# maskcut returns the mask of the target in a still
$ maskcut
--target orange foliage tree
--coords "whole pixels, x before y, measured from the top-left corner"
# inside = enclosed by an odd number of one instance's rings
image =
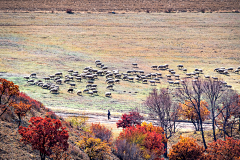
[[[13,106],[15,110],[14,113],[19,117],[19,121],[18,128],[20,125],[21,121],[21,117],[26,115],[27,111],[29,111],[31,109],[31,105],[23,103],[21,100],[20,103],[15,103],[11,106]]]
[[[44,109],[46,111],[50,111],[49,109],[44,107],[42,103],[28,96],[26,93],[20,92],[18,97],[17,99],[18,101],[22,101],[23,103],[31,105],[31,108],[38,111],[39,112],[42,110],[40,109]]]
[[[168,155],[169,156],[169,160],[195,160],[204,159],[205,155],[204,156],[204,151],[203,147],[199,146],[194,138],[186,137],[185,138],[181,136],[181,140],[176,144],[172,146],[172,150],[171,148],[170,151]]]
[[[90,132],[97,138],[101,139],[102,141],[111,142],[112,136],[112,131],[108,129],[103,125],[102,125],[99,123],[95,124],[93,122],[90,128]]]
[[[167,141],[165,137],[165,135],[163,135],[164,130],[160,127],[156,127],[151,124],[146,124],[148,123],[143,122],[141,126],[140,125],[134,126],[129,127],[124,129],[123,130],[120,134],[117,140],[118,141],[126,140],[129,144],[136,144],[141,151],[142,158],[149,159],[151,158],[156,160],[158,159],[162,159],[160,158],[164,153],[164,146],[163,142],[165,142]]]
[[[240,140],[234,140],[233,138],[227,137],[225,142],[219,139],[215,142],[215,141],[211,143],[208,144],[207,155],[208,159],[211,160],[235,160],[240,159]]]
[[[19,89],[18,85],[14,85],[14,83],[10,81],[5,80],[7,79],[0,78],[0,111],[1,109],[0,118],[6,111],[10,111],[10,107],[14,102],[14,97],[19,95]]]
[[[194,126],[196,131],[199,131],[200,127],[199,129],[200,122],[199,124],[200,119],[197,112],[196,113],[196,109],[192,106],[192,102],[188,101],[190,100],[185,100],[185,102],[184,104],[180,103],[179,106],[180,104],[179,110],[180,116],[184,119],[191,120],[191,122],[192,122]],[[200,110],[202,121],[204,121],[209,118],[210,112],[207,108],[208,106],[207,102],[203,100],[200,103]],[[193,103],[196,104],[196,101],[193,100]]]
[[[39,150],[40,152],[41,160],[44,160],[46,156],[50,156],[52,153],[52,149],[56,146],[64,151],[66,151],[67,150],[69,145],[67,141],[68,141],[68,131],[64,129],[66,128],[62,126],[61,121],[57,119],[53,119],[45,117],[44,119],[40,117],[32,117],[29,122],[31,123],[28,127],[28,128],[20,126],[18,131],[21,136],[22,136],[21,141],[25,144],[31,144],[33,149]]]
[[[181,82],[181,88],[177,88],[175,91],[175,95],[178,100],[181,101],[186,100],[190,102],[191,102],[191,107],[194,108],[199,118],[199,129],[201,132],[202,139],[204,146],[205,150],[207,147],[207,145],[205,139],[203,126],[203,122],[201,116],[202,116],[201,111],[201,103],[204,93],[203,87],[204,81],[204,80],[200,78],[195,80],[193,80],[185,78]]]

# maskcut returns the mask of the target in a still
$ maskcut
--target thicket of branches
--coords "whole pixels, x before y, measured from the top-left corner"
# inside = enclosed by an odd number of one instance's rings
[[[227,137],[233,137],[235,132],[240,131],[239,123],[240,121],[239,117],[240,107],[240,95],[238,95],[236,91],[225,87],[221,80],[217,81],[212,79],[201,79],[201,78],[194,80],[185,78],[187,79],[181,80],[181,86],[175,89],[163,88],[158,90],[154,89],[150,92],[144,103],[146,107],[151,115],[155,115],[158,120],[159,124],[163,129],[166,137],[168,140],[174,132],[174,125],[176,121],[180,118],[188,120],[192,122],[196,130],[201,132],[202,140],[205,149],[207,149],[207,144],[205,138],[203,124],[205,120],[211,120],[212,124],[213,138],[214,141],[217,141],[216,132],[216,128],[220,131],[222,131],[224,139]],[[178,105],[175,105],[177,101]]]

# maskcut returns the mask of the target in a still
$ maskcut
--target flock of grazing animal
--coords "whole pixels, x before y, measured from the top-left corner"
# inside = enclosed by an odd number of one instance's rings
[[[156,85],[156,83],[160,83],[160,79],[164,79],[163,78],[162,74],[158,72],[154,73],[145,74],[144,70],[134,70],[139,67],[137,63],[132,63],[133,70],[129,70],[125,73],[119,73],[119,70],[109,70],[107,66],[104,66],[100,60],[96,60],[95,65],[100,69],[95,69],[91,67],[85,67],[83,71],[80,74],[78,71],[68,70],[68,75],[67,73],[64,77],[62,72],[58,72],[53,75],[49,75],[48,77],[44,77],[43,80],[37,79],[37,74],[33,73],[29,76],[25,76],[24,79],[26,79],[28,84],[40,86],[44,89],[49,89],[52,94],[58,94],[60,89],[60,85],[64,84],[70,84],[66,92],[73,93],[76,86],[76,82],[80,82],[84,79],[87,83],[85,89],[77,91],[77,95],[82,96],[83,93],[94,95],[98,95],[97,84],[94,82],[101,76],[106,78],[105,83],[107,84],[106,89],[113,90],[114,84],[119,84],[122,79],[122,81],[135,82],[133,81],[139,82],[143,84],[147,84],[148,82],[152,85]],[[158,65],[160,66],[154,65],[150,68],[157,71],[162,70],[166,70],[170,73],[166,75],[167,82],[172,86],[180,86],[180,75],[178,75],[174,69],[170,69],[168,64],[163,65]],[[187,69],[181,64],[177,65],[178,69],[185,73],[186,77],[196,79],[203,73],[202,69],[195,68],[193,72],[187,74]],[[213,71],[219,72],[217,73],[228,75],[229,71],[233,72],[233,67],[226,69],[222,66],[221,68],[217,68]],[[112,97],[112,92],[105,92],[105,97]],[[227,84],[226,82],[222,82],[226,87],[230,88],[233,86]],[[234,72],[239,75],[240,66]],[[204,78],[210,78],[210,76],[206,75],[205,74]],[[212,77],[215,81],[219,79],[216,77]]]

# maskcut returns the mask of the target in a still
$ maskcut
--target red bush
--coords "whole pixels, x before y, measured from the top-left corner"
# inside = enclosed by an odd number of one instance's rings
[[[26,94],[22,92],[20,92],[19,95],[18,100],[24,102],[26,104],[27,104],[31,105],[32,109],[36,109],[34,110],[40,111],[42,109],[46,110],[44,109],[46,109],[41,102],[38,101],[33,99]]]
[[[90,128],[91,133],[94,134],[95,137],[101,139],[103,141],[110,142],[112,137],[112,131],[108,129],[104,126],[99,123],[97,124],[93,124],[93,122]]]
[[[142,120],[144,119],[143,116],[142,116],[137,112],[129,112],[129,114],[123,114],[120,121],[119,119],[117,123],[117,128],[122,127],[124,128],[137,125],[140,125]]]
[[[68,137],[68,133],[65,129],[65,127],[62,127],[61,121],[45,117],[44,119],[40,117],[32,117],[29,122],[31,123],[28,127],[28,128],[20,126],[18,131],[21,136],[22,136],[21,141],[25,144],[31,144],[33,149],[36,149],[40,151],[41,159],[45,159],[46,154],[48,156],[52,154],[52,150],[51,149],[57,146],[59,148],[63,149],[64,152],[68,149],[68,145],[69,145],[67,141],[69,136]]]
[[[156,159],[154,160],[160,159],[161,155],[163,155],[164,151],[164,146],[162,142],[166,140],[163,137],[164,135],[160,133],[156,132],[159,130],[157,129],[152,129],[156,126],[148,125],[141,125],[143,126],[137,125],[136,127],[132,126],[128,127],[121,132],[117,140],[117,142],[119,141],[126,140],[126,142],[131,144],[135,144],[140,148],[142,155],[142,157],[146,159],[151,159],[149,158]]]
[[[208,150],[207,148],[208,155],[208,159],[215,160],[221,159],[228,160],[232,160],[239,159],[240,157],[240,140],[235,140],[232,138],[227,137],[225,142],[219,139],[215,142],[209,143]]]
[[[54,113],[56,112],[50,111],[46,113],[46,117],[53,119],[59,119],[57,115]]]

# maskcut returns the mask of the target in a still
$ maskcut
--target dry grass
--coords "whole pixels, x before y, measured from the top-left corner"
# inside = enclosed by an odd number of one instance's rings
[[[147,95],[151,88],[158,87],[168,87],[166,77],[167,71],[161,71],[151,70],[150,65],[169,64],[170,68],[176,70],[180,77],[185,77],[184,73],[177,69],[177,65],[181,63],[191,72],[196,68],[202,68],[205,74],[219,77],[226,81],[240,92],[239,74],[230,73],[230,76],[221,75],[212,71],[217,67],[232,67],[236,68],[240,66],[239,43],[240,32],[239,27],[239,15],[231,13],[224,14],[220,13],[207,14],[199,13],[180,13],[170,14],[160,13],[148,14],[144,13],[114,14],[74,14],[58,13],[54,14],[44,13],[32,13],[6,13],[2,14],[0,24],[0,29],[3,34],[1,39],[4,45],[0,50],[0,71],[19,74],[17,75],[11,75],[1,74],[2,76],[11,80],[20,85],[21,90],[42,102],[47,106],[55,111],[60,108],[106,110],[106,108],[117,111],[126,112],[140,105]],[[43,90],[38,87],[26,85],[22,77],[36,71],[39,80],[60,70],[66,76],[68,68],[81,72],[85,66],[91,66],[95,68],[94,61],[99,58],[110,69],[118,69],[121,73],[132,69],[132,63],[137,62],[139,67],[138,70],[143,70],[147,73],[161,72],[163,76],[161,83],[156,86],[150,86],[150,84],[142,84],[137,82],[131,83],[123,81],[115,85],[112,98],[105,98],[104,95],[107,91],[104,77],[100,77],[96,82],[98,85],[99,95],[91,97],[85,94],[81,97],[67,92],[68,84],[61,85],[61,92],[57,95],[51,95],[48,90]],[[77,83],[76,91],[85,88],[86,82]]]
[[[139,12],[145,12],[149,13],[154,12],[212,12],[216,11],[221,12],[231,12],[234,10],[238,10],[240,9],[238,1],[232,0],[224,1],[218,0],[212,1],[214,0],[197,0],[193,1],[183,0],[170,1],[164,0],[159,1],[149,0],[141,1],[143,0],[110,0],[112,1],[100,0],[96,1],[90,0],[80,0],[82,1],[74,0],[47,0],[49,1],[43,0],[37,0],[33,1],[31,0],[11,1],[5,0],[1,0],[1,5],[0,9],[6,11],[12,10],[17,11],[36,11],[43,12],[50,11],[50,13],[56,11],[65,11],[68,9],[72,9],[75,13],[75,11],[79,11],[87,13],[98,12],[108,12],[112,13],[113,11],[118,13]]]

